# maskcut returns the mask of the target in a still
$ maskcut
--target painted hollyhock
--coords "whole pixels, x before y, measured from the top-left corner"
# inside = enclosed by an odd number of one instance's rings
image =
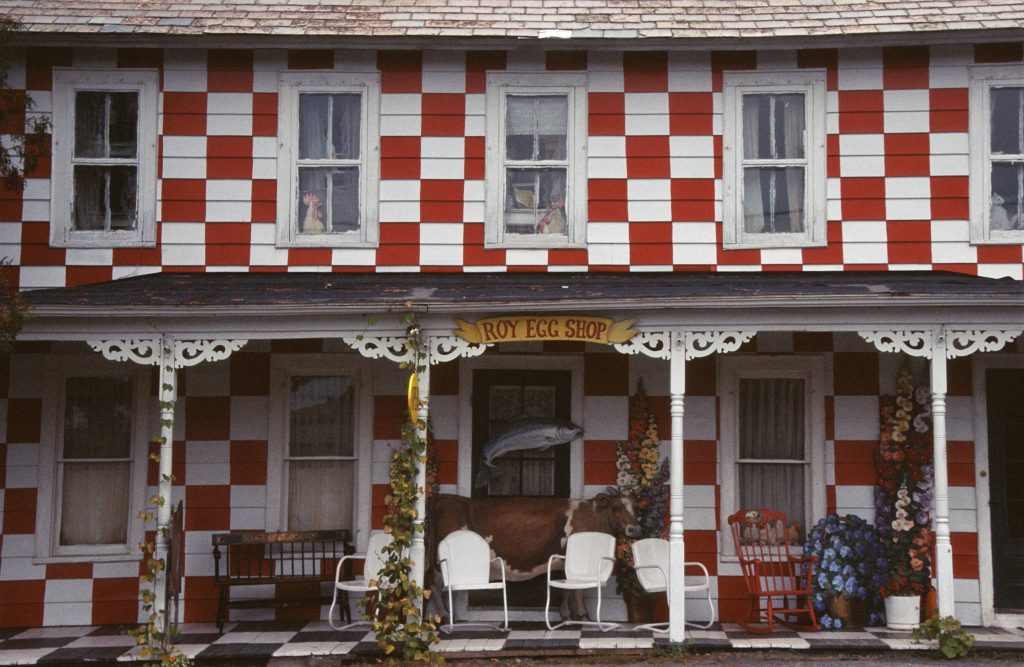
[[[636,394],[630,399],[629,437],[626,443],[617,443],[617,484],[622,493],[628,493],[635,501],[634,510],[642,531],[641,537],[666,537],[666,514],[669,491],[668,480],[669,473],[667,459],[659,463],[659,431],[653,412],[648,403],[642,381],[639,381]],[[632,589],[639,593],[639,586],[633,570],[632,545],[635,540],[620,537],[616,550],[618,565],[617,572],[619,588],[623,590]]]
[[[930,531],[933,485],[932,440],[930,425],[930,393],[925,387],[915,388],[913,377],[908,366],[904,365],[900,372],[897,396],[883,398],[880,413],[880,445],[875,455],[876,487],[875,491],[876,523],[889,563],[889,576],[881,591],[882,595],[919,595],[931,589],[931,556],[932,536]]]

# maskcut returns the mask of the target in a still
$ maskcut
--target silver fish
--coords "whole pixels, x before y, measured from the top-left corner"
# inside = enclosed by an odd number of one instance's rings
[[[546,450],[553,445],[567,443],[580,437],[585,433],[582,427],[565,420],[538,418],[526,418],[514,422],[497,435],[493,437],[485,444],[480,466],[476,480],[476,487],[486,487],[497,470],[500,475],[500,470],[492,461],[512,451],[532,449]]]

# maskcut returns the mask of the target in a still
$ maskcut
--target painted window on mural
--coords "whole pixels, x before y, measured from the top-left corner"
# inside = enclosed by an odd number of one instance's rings
[[[379,77],[375,75],[285,73],[281,80],[279,132],[284,139],[279,156],[279,200],[278,245],[328,246],[370,244],[376,242],[376,189],[379,159],[378,120]]]
[[[156,75],[143,70],[118,73],[102,71],[84,72],[57,70],[55,74],[54,159],[52,241],[57,245],[134,245],[152,242],[155,213],[155,165]]]
[[[126,377],[68,377],[65,382],[63,425],[63,443],[59,460],[60,500],[58,545],[65,546],[124,545],[127,539],[132,472],[133,382]]]
[[[354,409],[355,383],[350,376],[299,375],[290,377],[287,440],[287,454],[285,458],[287,493],[287,530],[326,530],[352,527],[353,513],[353,490],[355,486]]]
[[[493,244],[535,246],[565,245],[582,242],[585,180],[583,150],[585,139],[585,121],[582,116],[585,99],[582,76],[492,74],[488,81],[488,242]]]
[[[986,65],[972,67],[970,77],[970,155],[971,234],[973,242],[1024,242],[1024,124],[1024,69],[1016,65]]]
[[[759,247],[795,245],[806,246],[824,242],[824,76],[813,72],[774,77],[769,73],[728,73],[725,89],[726,123],[723,139],[723,152],[727,159],[724,171],[725,190],[726,244]]]
[[[767,508],[783,512],[803,530],[807,513],[805,474],[807,469],[805,419],[805,392],[803,379],[790,378],[744,378],[739,380],[739,417],[737,473],[740,506],[744,508]]]

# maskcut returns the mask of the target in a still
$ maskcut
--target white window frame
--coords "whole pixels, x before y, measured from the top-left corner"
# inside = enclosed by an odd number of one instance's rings
[[[487,75],[486,102],[486,211],[485,248],[586,248],[587,197],[587,75],[579,72],[531,72],[521,73],[495,72]],[[506,97],[516,95],[566,94],[568,99],[567,122],[566,235],[526,234],[505,233],[504,205],[506,185],[505,130]]]
[[[159,71],[154,69],[89,69],[53,68],[53,137],[51,187],[51,245],[57,247],[104,248],[154,246],[156,241],[157,141]],[[120,92],[135,91],[139,93],[136,159],[82,159],[87,164],[138,164],[137,213],[136,230],[74,230],[73,196],[74,192],[75,96],[78,91]]]
[[[777,248],[826,246],[827,242],[826,171],[826,71],[809,69],[797,71],[725,71],[723,77],[723,247],[728,248]],[[800,161],[772,160],[771,165],[798,164],[806,168],[804,227],[802,232],[776,233],[749,233],[744,230],[743,217],[744,187],[742,146],[743,116],[742,99],[744,94],[767,94],[801,93],[805,97],[805,159]],[[755,162],[768,165],[769,161],[760,160]]]
[[[723,560],[736,560],[736,553],[728,523],[728,517],[739,510],[738,460],[739,444],[738,392],[741,379],[800,379],[804,381],[805,395],[805,506],[809,514],[804,518],[806,531],[813,525],[813,521],[825,515],[826,506],[824,389],[825,365],[823,357],[810,355],[767,356],[729,355],[718,358],[718,390],[721,420],[720,443],[721,512],[720,551]]]
[[[35,563],[80,561],[84,556],[96,561],[138,560],[137,544],[143,539],[144,527],[136,513],[143,507],[146,495],[148,447],[152,435],[150,413],[155,414],[156,404],[149,396],[150,368],[133,364],[113,364],[92,356],[74,355],[49,358],[44,366],[45,390],[42,401],[42,429],[40,446],[35,546]],[[63,447],[63,434],[67,379],[73,377],[110,377],[127,378],[132,381],[132,460],[127,513],[128,524],[127,539],[124,544],[63,546],[59,543],[62,490],[59,458]]]
[[[279,124],[277,218],[277,246],[282,247],[376,247],[379,239],[380,117],[380,74],[376,72],[305,72],[282,72],[279,76]],[[358,231],[317,234],[299,234],[298,229],[298,197],[299,95],[304,93],[324,94],[339,93],[356,93],[361,95],[361,123],[359,208],[360,216]]]
[[[992,230],[990,225],[991,211],[991,176],[990,91],[997,87],[1024,87],[1024,68],[1020,65],[978,65],[970,67],[969,80],[970,218],[971,242],[975,244],[1024,244],[1024,230]]]
[[[369,534],[370,523],[373,440],[373,396],[371,372],[365,360],[348,355],[324,354],[284,354],[271,357],[270,422],[268,458],[266,531],[287,530],[288,508],[286,457],[288,450],[291,380],[295,376],[350,376],[353,380],[355,391],[353,410],[354,423],[353,428],[355,463],[355,486],[352,490],[353,496],[352,538],[354,543],[362,545]]]

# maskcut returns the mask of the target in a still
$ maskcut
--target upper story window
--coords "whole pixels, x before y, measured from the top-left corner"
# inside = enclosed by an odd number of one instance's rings
[[[586,192],[586,77],[578,73],[491,73],[487,82],[487,166],[486,175],[487,211],[486,243],[491,246],[512,247],[560,247],[583,244],[585,240]]]
[[[971,223],[972,241],[983,242],[1024,243],[1024,68],[1017,66],[979,66],[972,68],[970,80]]]
[[[52,390],[44,399],[45,428],[41,445],[39,493],[37,513],[37,556],[44,558],[94,556],[131,557],[141,529],[134,512],[144,497],[147,436],[147,421],[141,417],[148,388],[148,368],[118,368],[108,363],[73,357],[47,368],[47,385]]]
[[[759,248],[825,245],[826,241],[825,160],[825,72],[803,70],[798,72],[728,72],[724,73],[723,164],[723,237],[725,246]]]
[[[284,246],[373,246],[378,240],[379,116],[379,74],[287,72],[281,75],[279,94],[278,215],[278,244]]]
[[[156,150],[158,74],[157,70],[75,70],[58,68],[54,70],[52,207],[51,242],[54,246],[76,247],[151,246],[155,242],[156,194]]]

